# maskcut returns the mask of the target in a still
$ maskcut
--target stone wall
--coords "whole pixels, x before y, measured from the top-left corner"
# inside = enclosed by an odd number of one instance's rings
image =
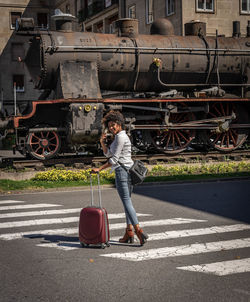
[[[215,6],[214,13],[202,13],[196,12],[195,0],[191,1],[182,1],[183,9],[183,33],[184,31],[184,24],[193,20],[199,20],[207,23],[207,35],[211,36],[215,36],[216,32],[216,29],[218,29],[218,34],[223,34],[227,37],[232,36],[233,26],[231,21],[240,21],[241,25],[241,33],[244,37],[246,34],[246,30],[247,24],[250,19],[250,15],[242,14],[240,12],[240,1],[234,0],[219,0],[215,1]]]

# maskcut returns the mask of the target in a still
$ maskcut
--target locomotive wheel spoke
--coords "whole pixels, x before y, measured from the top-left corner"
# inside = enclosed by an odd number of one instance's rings
[[[209,114],[213,117],[217,118],[218,116],[215,114],[211,112]]]
[[[222,116],[220,111],[219,111],[217,107],[213,108],[215,109],[215,111],[219,114],[215,117]]]
[[[175,139],[174,132],[172,132],[172,138],[173,144],[172,142],[173,150],[175,150]]]
[[[171,136],[171,133],[169,133],[166,145],[167,149],[168,148]]]
[[[236,141],[233,135],[231,130],[229,130],[229,133],[231,138],[233,142],[234,148],[236,145]]]
[[[161,143],[163,143],[165,139],[169,134],[167,131],[166,133],[164,133],[163,137],[160,142]]]
[[[229,148],[230,145],[229,140],[229,133],[228,132],[226,133],[227,139],[227,147]]]
[[[181,146],[181,142],[179,137],[176,132],[174,133],[177,139],[179,146]]]
[[[37,137],[34,133],[32,137],[38,139],[36,140],[40,141],[40,139],[41,138]]]
[[[38,150],[42,148],[40,146],[34,151],[37,153],[38,153]]]
[[[177,130],[176,131],[187,143],[189,141],[182,133],[181,131]]]
[[[174,120],[174,122],[178,123],[183,122],[183,113],[179,114],[176,114],[176,116]]]
[[[221,102],[220,104],[222,115],[223,116],[225,116],[226,115],[222,104]],[[226,106],[228,107],[227,104]]]
[[[225,132],[222,136],[222,140],[221,140],[220,144],[221,148],[224,141],[226,135]]]

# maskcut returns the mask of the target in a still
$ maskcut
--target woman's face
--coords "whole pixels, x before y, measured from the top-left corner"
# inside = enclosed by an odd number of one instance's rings
[[[122,129],[121,125],[120,125],[115,122],[111,121],[109,122],[108,123],[108,128],[110,132],[114,135],[115,135],[121,131]]]

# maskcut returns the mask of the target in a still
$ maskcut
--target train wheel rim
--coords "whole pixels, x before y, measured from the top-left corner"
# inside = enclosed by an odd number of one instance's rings
[[[37,159],[41,159],[42,160],[51,158],[55,156],[59,151],[61,143],[60,138],[60,137],[57,132],[53,131],[41,131],[39,132],[31,132],[28,137],[28,146],[29,152],[31,156]]]
[[[209,141],[212,147],[219,151],[224,152],[230,152],[237,149],[238,148],[246,141],[248,135],[245,133],[244,129],[237,129],[229,128],[228,130],[223,132],[217,133],[211,130],[208,135]],[[231,103],[226,103],[218,102],[220,103],[216,103],[211,107],[211,111],[208,114],[208,116],[213,118],[218,117],[227,116],[231,115],[233,111],[237,111]],[[237,123],[237,120],[234,120],[234,123]]]
[[[153,144],[158,151],[168,154],[177,154],[187,149],[195,137],[195,130],[183,129],[178,129],[174,130],[163,130],[151,131],[151,136]],[[180,124],[186,122],[191,121],[195,119],[194,113],[188,112],[190,113],[174,113],[170,115],[169,121],[174,124]],[[185,107],[187,105],[183,104],[181,105]]]

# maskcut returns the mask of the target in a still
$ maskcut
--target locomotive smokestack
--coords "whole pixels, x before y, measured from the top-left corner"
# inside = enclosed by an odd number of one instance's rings
[[[240,21],[233,21],[233,37],[239,37],[241,36],[240,29]]]
[[[55,21],[56,29],[57,31],[61,31],[72,32],[72,24],[76,19],[77,18],[70,14],[66,14],[62,13],[59,9],[56,9],[55,11],[55,15],[51,18]]]
[[[124,19],[120,19],[115,22],[116,27],[118,31],[118,36],[123,37],[128,37],[132,38],[137,36],[138,34],[138,21],[137,19],[125,18]]]
[[[193,20],[185,24],[185,36],[197,36],[199,35],[206,36],[206,23],[198,20]]]

